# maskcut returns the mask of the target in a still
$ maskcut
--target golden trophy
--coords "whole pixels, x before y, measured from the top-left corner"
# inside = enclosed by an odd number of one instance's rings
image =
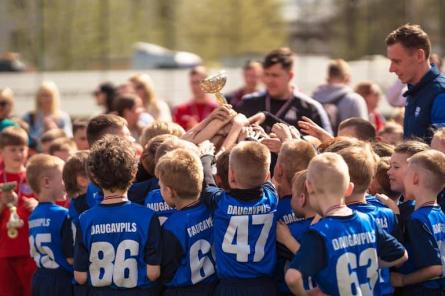
[[[6,226],[8,227],[7,233],[9,238],[13,239],[17,238],[18,234],[18,232],[17,228],[23,227],[24,223],[22,219],[21,220],[17,213],[17,209],[14,205],[8,204],[8,208],[10,209],[10,216]]]
[[[226,72],[222,71],[215,75],[210,76],[201,81],[200,84],[201,89],[205,92],[215,94],[217,100],[219,104],[227,104],[227,101],[220,91],[224,86],[226,82],[227,78]]]

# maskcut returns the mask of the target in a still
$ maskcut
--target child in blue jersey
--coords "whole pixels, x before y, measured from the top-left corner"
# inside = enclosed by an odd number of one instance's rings
[[[369,215],[385,231],[397,238],[401,237],[396,215],[391,209],[368,202],[366,197],[368,188],[375,172],[375,158],[369,144],[363,143],[363,146],[351,147],[343,149],[337,152],[343,157],[349,169],[350,180],[354,185],[354,189],[350,195],[345,197],[345,202],[348,207],[352,209]],[[390,273],[388,268],[381,268],[380,274],[381,295],[392,295],[394,292],[390,282]]]
[[[38,268],[33,276],[32,287],[32,295],[73,295],[72,287],[73,273],[73,235],[71,231],[71,222],[68,216],[68,210],[54,203],[58,200],[63,200],[65,197],[65,190],[62,177],[63,161],[57,157],[40,154],[31,158],[27,167],[27,172],[28,181],[39,202],[29,218],[29,238],[31,254],[35,261]]]
[[[430,150],[428,151],[420,152],[409,158],[404,181],[405,196],[416,201],[415,209],[407,220],[406,227],[407,237],[404,243],[408,251],[409,259],[402,273],[392,273],[392,284],[397,287],[403,287],[400,291],[402,295],[443,295],[445,291],[445,281],[444,277],[445,263],[445,216],[437,202],[436,197],[445,185],[445,155],[438,151]]]
[[[311,224],[315,224],[320,218],[312,208],[309,203],[309,197],[305,185],[307,173],[307,169],[296,173],[292,180],[292,195],[291,206],[293,210],[293,216],[299,220],[289,224],[289,215],[288,218],[281,219],[277,225],[277,241],[284,245],[286,247],[287,251],[286,255],[281,258],[278,255],[277,266],[278,283],[280,295],[292,295],[284,280],[284,276],[290,262],[299,249],[301,237],[309,228]],[[308,277],[303,280],[305,290],[311,290],[315,285],[314,281]],[[278,248],[278,253],[281,251]]]
[[[86,131],[88,143],[90,147],[97,141],[106,135],[115,135],[126,139],[130,141],[130,145],[134,145],[135,139],[132,137],[127,125],[127,123],[125,119],[119,116],[112,114],[102,114],[94,117],[89,121],[87,127],[87,131]],[[91,181],[88,186],[86,195],[87,201],[90,206],[95,205],[99,203],[103,200],[103,193],[101,189],[98,185]]]
[[[274,171],[274,180],[280,200],[277,208],[278,220],[286,225],[291,229],[294,238],[300,231],[302,218],[296,216],[291,206],[292,192],[292,180],[295,174],[300,171],[306,169],[310,161],[317,154],[312,145],[306,141],[293,139],[286,141],[282,144]],[[280,293],[290,293],[284,281],[284,271],[285,265],[295,254],[296,250],[289,249],[279,242],[277,243],[277,273]],[[309,222],[307,226],[311,223]]]
[[[213,211],[214,223],[214,244],[218,277],[221,279],[214,295],[276,295],[276,286],[272,277],[274,273],[276,260],[276,237],[275,232],[278,197],[273,185],[269,181],[270,154],[265,145],[254,142],[240,142],[231,150],[229,160],[229,179],[230,191],[226,192],[219,188],[207,186],[203,197],[205,201]]]
[[[161,269],[161,277],[166,288],[163,295],[212,295],[217,281],[215,269],[215,262],[211,248],[213,241],[213,220],[210,212],[206,205],[199,200],[203,183],[203,168],[199,158],[196,154],[184,149],[176,149],[161,157],[156,167],[156,175],[159,179],[162,195],[169,206],[175,210],[162,226],[163,255]]]
[[[175,136],[168,134],[163,134],[154,137],[148,141],[144,149],[140,158],[138,173],[142,171],[145,172],[146,176],[145,179],[135,183],[130,187],[128,194],[129,198],[132,202],[140,204],[144,204],[148,194],[154,190],[159,189],[158,179],[155,175],[155,168],[156,164],[155,159],[156,152],[159,147],[163,142],[172,137],[176,138]]]
[[[159,295],[160,286],[156,281],[160,274],[161,251],[160,246],[160,228],[159,221],[151,209],[128,202],[127,191],[136,173],[137,163],[134,150],[129,141],[118,136],[107,135],[93,145],[87,161],[87,167],[90,177],[103,190],[104,198],[101,203],[80,215],[78,228],[76,234],[74,266],[74,274],[76,281],[80,284],[88,283],[91,295]]]
[[[370,216],[350,209],[344,204],[344,197],[352,193],[353,185],[350,181],[347,164],[340,155],[333,153],[322,153],[311,160],[308,169],[306,185],[309,195],[309,200],[312,208],[323,217],[319,222],[311,226],[301,239],[301,246],[286,272],[286,282],[293,293],[297,295],[307,295],[308,292],[304,290],[302,278],[307,277],[313,277],[319,289],[324,293],[330,295],[381,295],[378,270],[379,266],[389,267],[401,263],[407,259],[406,251],[397,240],[382,230]]]
[[[87,210],[94,205],[89,204],[86,197],[88,185],[90,181],[86,169],[86,165],[89,152],[87,151],[79,151],[69,158],[65,164],[63,170],[63,179],[67,193],[71,198],[69,209],[69,215],[71,220],[74,225],[78,225],[79,218],[80,214]]]

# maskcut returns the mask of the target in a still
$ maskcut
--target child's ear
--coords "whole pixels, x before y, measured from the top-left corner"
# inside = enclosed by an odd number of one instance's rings
[[[301,193],[298,198],[300,200],[301,200],[302,207],[305,207],[308,202],[307,197],[305,193]]]
[[[308,194],[315,193],[315,192],[314,188],[312,184],[308,179],[307,181],[306,179],[305,184]]]
[[[279,183],[279,181],[282,177],[283,173],[283,168],[281,164],[277,162],[274,169],[274,179],[276,179]]]
[[[264,183],[268,181],[270,178],[270,172],[268,172],[265,177],[264,182]]]
[[[414,172],[413,174],[412,181],[413,185],[419,185],[420,181],[420,177],[418,173],[419,172]]]
[[[48,187],[50,183],[50,178],[48,177],[43,177],[42,184],[44,188],[48,188]]]
[[[349,182],[348,186],[344,194],[345,196],[346,197],[351,195],[354,189],[354,184],[351,182]]]
[[[236,188],[236,176],[234,171],[229,166],[228,178],[229,184],[231,188]]]

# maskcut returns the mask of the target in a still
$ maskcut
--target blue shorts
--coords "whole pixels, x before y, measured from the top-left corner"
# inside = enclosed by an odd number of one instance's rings
[[[214,295],[219,296],[274,296],[278,295],[278,291],[277,286],[275,282],[272,278],[264,277],[263,278],[247,279],[221,279],[215,291]]]
[[[217,283],[212,283],[210,284],[199,284],[191,286],[186,287],[166,288],[163,293],[163,296],[209,296],[213,295],[216,287]]]
[[[73,274],[60,268],[55,270],[49,269],[38,268],[34,274],[32,280],[32,295],[35,296],[50,296],[65,295],[69,296],[73,295],[73,287],[72,282],[73,278]]]
[[[143,288],[121,289],[115,289],[108,287],[90,287],[89,290],[89,296],[119,296],[123,295],[136,296],[159,296],[161,295],[161,291],[160,287],[156,286],[157,287]]]

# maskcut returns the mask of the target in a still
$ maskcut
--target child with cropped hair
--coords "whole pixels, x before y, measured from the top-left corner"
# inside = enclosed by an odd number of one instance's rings
[[[212,295],[217,281],[215,269],[215,262],[211,248],[213,241],[213,219],[208,208],[200,199],[204,176],[201,161],[197,155],[185,149],[179,148],[167,153],[159,159],[156,168],[156,174],[159,178],[162,195],[168,205],[176,210],[162,226],[163,255],[161,267],[162,279],[166,288],[163,295]]]
[[[129,141],[119,136],[107,135],[100,139],[92,146],[87,163],[87,168],[90,176],[99,187],[103,190],[104,198],[98,205],[85,212],[80,216],[79,227],[76,234],[74,265],[74,274],[76,281],[80,284],[88,283],[93,295],[119,295],[127,293],[134,295],[159,295],[159,286],[156,281],[160,274],[161,253],[160,242],[160,228],[159,221],[152,210],[129,202],[127,196],[127,191],[135,176],[137,168],[137,162],[134,149]]]
[[[214,217],[214,243],[217,272],[220,282],[214,295],[276,295],[276,287],[272,277],[274,273],[276,260],[276,237],[275,233],[278,196],[272,184],[268,182],[269,178],[270,154],[266,146],[256,142],[240,142],[231,150],[229,160],[229,184],[231,189],[227,192],[221,189],[207,186],[202,198],[212,210]]]
[[[407,259],[405,250],[396,239],[384,232],[370,216],[350,209],[345,205],[344,196],[348,196],[353,190],[353,186],[350,182],[348,166],[340,155],[333,153],[322,153],[311,160],[308,169],[306,184],[309,195],[309,200],[312,207],[317,213],[323,217],[319,222],[311,226],[301,239],[301,247],[291,263],[286,274],[286,282],[293,293],[297,295],[307,295],[303,285],[303,278],[310,276],[314,278],[320,290],[325,294],[334,295],[348,295],[359,294],[380,295],[380,290],[378,270],[379,264],[389,267],[399,264]],[[357,237],[353,240],[348,240],[349,237]],[[351,271],[350,266],[355,266]]]
[[[430,150],[417,153],[408,159],[407,167],[405,171],[404,186],[405,197],[416,200],[415,209],[407,220],[406,227],[407,238],[404,243],[408,251],[409,258],[402,273],[392,273],[392,282],[395,287],[401,287],[401,295],[443,295],[444,280],[443,276],[445,252],[442,247],[445,243],[445,216],[436,200],[437,195],[445,185],[445,155],[437,151]]]
[[[53,156],[43,154],[39,154],[32,157],[27,166],[27,175],[30,186],[38,199],[39,203],[29,218],[29,232],[30,252],[38,268],[33,277],[32,285],[33,295],[73,295],[73,289],[72,282],[73,278],[73,235],[71,229],[71,220],[69,219],[68,210],[54,203],[65,199],[65,190],[62,175],[64,163],[60,158]]]

